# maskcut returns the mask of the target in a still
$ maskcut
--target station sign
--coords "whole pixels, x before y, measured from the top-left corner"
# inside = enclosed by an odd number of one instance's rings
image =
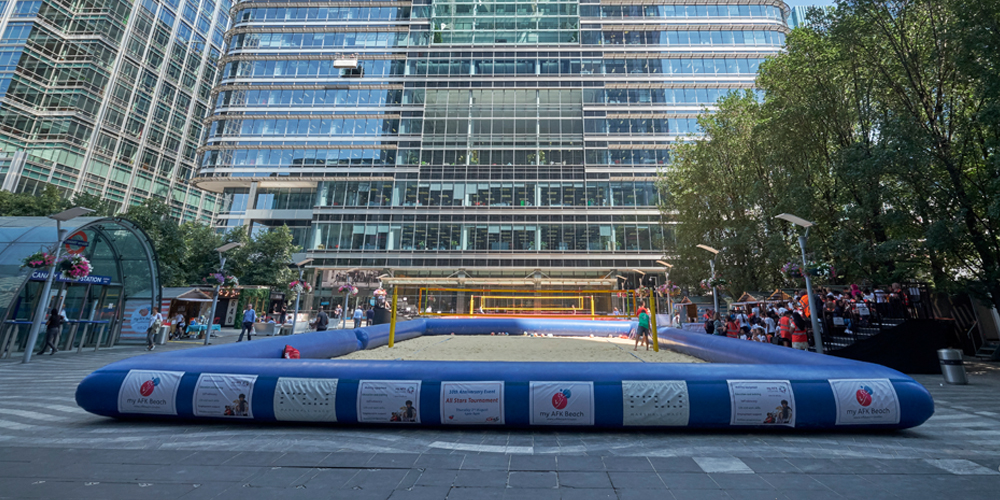
[[[112,282],[112,278],[107,276],[89,275],[85,277],[76,279],[67,279],[62,276],[62,273],[56,273],[56,281],[66,283],[90,284],[95,285],[110,285]],[[35,281],[44,281],[48,278],[49,272],[46,270],[34,270],[30,276],[30,280]]]
[[[77,231],[66,239],[63,244],[66,252],[75,255],[81,254],[89,244],[87,234],[83,231]]]

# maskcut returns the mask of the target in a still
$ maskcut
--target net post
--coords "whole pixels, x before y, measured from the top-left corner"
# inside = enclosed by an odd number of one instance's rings
[[[475,295],[470,294],[469,317],[474,315],[474,305]]]
[[[658,338],[656,322],[656,303],[655,290],[651,289],[650,292],[650,324],[653,342],[654,352],[659,352]]]
[[[593,295],[590,296],[591,304],[591,319],[595,319],[596,318],[595,313],[595,308],[594,299]]]
[[[394,338],[396,322],[397,305],[396,303],[397,301],[398,287],[394,285],[393,290],[391,305],[390,320],[390,329],[389,334],[388,347],[391,348],[394,346]]]

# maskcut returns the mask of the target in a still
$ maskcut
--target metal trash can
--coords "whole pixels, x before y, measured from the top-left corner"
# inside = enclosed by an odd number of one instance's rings
[[[165,345],[167,341],[169,335],[170,327],[169,325],[162,325],[160,329],[155,338],[155,343],[158,345]]]
[[[937,351],[941,369],[946,383],[960,385],[968,384],[967,374],[964,366],[962,350],[954,349],[941,349]]]

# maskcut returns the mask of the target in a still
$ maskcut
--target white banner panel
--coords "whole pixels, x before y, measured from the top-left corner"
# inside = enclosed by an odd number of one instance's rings
[[[277,383],[274,395],[273,407],[276,420],[284,421],[337,422],[336,413],[336,396],[338,379],[301,378],[279,377]]]
[[[786,380],[728,380],[728,384],[731,401],[731,418],[730,425],[779,425],[795,427],[795,403],[790,382]]]
[[[177,415],[176,408],[176,396],[179,385],[184,372],[175,371],[130,370],[126,376],[120,388],[118,399],[118,411],[122,413],[131,413]]]
[[[889,424],[898,424],[900,420],[900,410],[897,395],[891,381],[887,379],[831,379],[829,382],[834,394],[837,410],[836,425]]]
[[[421,381],[371,380],[360,380],[357,401],[357,412],[358,422],[392,423],[420,423],[419,406]]]
[[[446,424],[495,424],[502,425],[504,421],[504,381],[448,382],[442,381],[441,386],[441,423]]]
[[[220,374],[204,373],[199,376],[193,397],[193,411],[195,416],[219,417],[252,418],[252,394],[257,375]]]
[[[539,382],[531,381],[530,386],[530,425],[594,425],[594,389],[593,382]]]
[[[688,426],[690,408],[688,392],[686,381],[632,381],[622,380],[623,396],[623,424],[627,426]]]

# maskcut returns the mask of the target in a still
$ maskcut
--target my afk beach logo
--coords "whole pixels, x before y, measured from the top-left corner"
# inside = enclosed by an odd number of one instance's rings
[[[176,415],[175,399],[179,384],[184,372],[167,371],[130,370],[122,384],[119,391],[118,411],[122,413],[132,413]]]
[[[535,425],[594,425],[593,382],[531,382],[531,423]]]
[[[847,379],[845,380],[829,380],[837,406],[837,425],[868,424],[895,424],[899,422],[899,403],[894,387],[889,379],[876,379],[868,380]]]

